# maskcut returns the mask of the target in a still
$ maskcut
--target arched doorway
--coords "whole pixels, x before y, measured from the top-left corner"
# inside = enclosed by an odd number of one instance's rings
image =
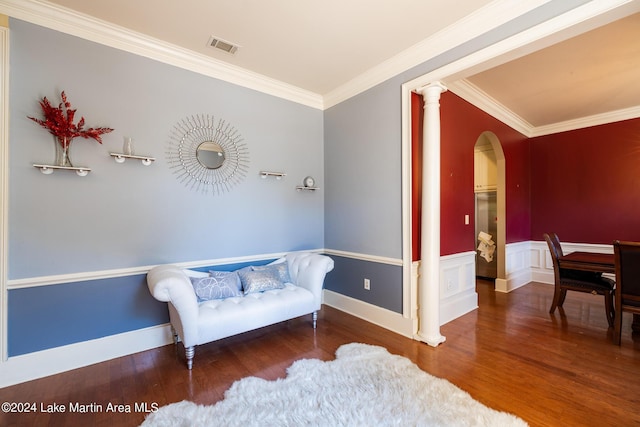
[[[475,237],[478,242],[478,247],[476,261],[476,275],[495,279],[495,290],[507,292],[506,283],[505,253],[506,223],[505,167],[505,157],[499,140],[493,132],[485,131],[478,138],[474,146],[474,191],[476,198],[476,218]],[[483,242],[484,235],[479,233],[489,234],[495,245],[495,251],[492,252],[490,242]]]

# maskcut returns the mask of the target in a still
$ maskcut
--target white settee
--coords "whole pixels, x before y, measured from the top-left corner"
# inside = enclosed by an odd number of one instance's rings
[[[184,345],[188,368],[192,369],[195,346],[203,344],[308,314],[312,314],[313,325],[315,329],[317,320],[317,312],[321,307],[323,286],[325,275],[333,269],[334,264],[332,259],[326,256],[314,253],[290,253],[268,265],[283,268],[277,264],[286,263],[288,272],[287,281],[281,288],[257,292],[247,293],[241,292],[241,296],[206,300],[200,300],[190,278],[208,277],[210,273],[178,268],[174,265],[162,265],[152,268],[147,275],[147,281],[150,292],[157,300],[168,303],[169,315],[175,341],[181,339]]]

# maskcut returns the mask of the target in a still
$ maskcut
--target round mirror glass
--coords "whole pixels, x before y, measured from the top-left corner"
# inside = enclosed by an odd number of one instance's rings
[[[196,154],[198,160],[205,168],[210,169],[216,169],[220,168],[223,164],[225,160],[224,150],[222,148],[218,143],[211,141],[207,141],[202,143],[197,147]]]

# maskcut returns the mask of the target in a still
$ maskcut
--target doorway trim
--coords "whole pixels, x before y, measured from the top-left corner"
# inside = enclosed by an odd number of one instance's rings
[[[410,318],[412,327],[411,336],[416,336],[418,329],[418,283],[416,275],[417,271],[412,261],[411,206],[411,92],[439,80],[446,85],[474,74],[551,45],[603,24],[607,20],[611,21],[627,15],[626,10],[630,0],[617,0],[608,2],[589,2],[558,16],[452,62],[428,72],[401,85],[401,139],[402,161],[402,208],[403,272],[403,317]],[[500,289],[508,289],[508,283],[500,283]],[[505,276],[508,269],[505,258],[503,265]],[[501,203],[506,204],[506,196]]]
[[[496,199],[497,205],[497,234],[496,238],[497,242],[497,276],[495,282],[495,290],[501,292],[508,292],[506,276],[506,179],[506,165],[504,153],[499,139],[492,131],[484,131],[477,137],[476,142],[484,137],[489,141],[493,150],[496,159],[497,175]]]

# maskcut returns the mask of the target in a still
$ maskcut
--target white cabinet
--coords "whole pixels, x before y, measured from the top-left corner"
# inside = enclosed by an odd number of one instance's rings
[[[491,147],[492,146],[483,146],[474,148],[474,191],[478,192],[495,191],[497,188],[497,166],[495,153]]]

